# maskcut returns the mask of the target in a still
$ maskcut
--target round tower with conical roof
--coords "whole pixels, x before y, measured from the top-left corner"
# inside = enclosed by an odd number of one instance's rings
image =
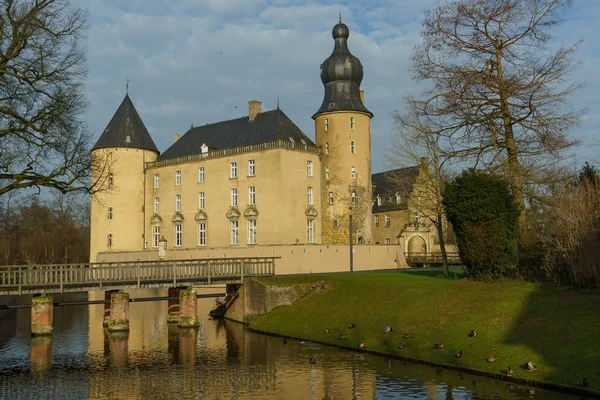
[[[93,168],[92,179],[99,191],[92,197],[90,215],[90,262],[100,261],[97,254],[104,252],[125,251],[143,251],[147,239],[144,238],[145,204],[145,188],[146,184],[145,163],[156,161],[159,152],[127,93],[122,102],[95,145],[92,149]]]
[[[339,23],[334,26],[332,33],[335,42],[333,53],[321,64],[321,79],[324,85],[324,98],[320,108],[312,117],[315,122],[316,142],[322,153],[322,243],[348,243],[350,235],[350,214],[352,214],[353,224],[352,235],[354,243],[371,243],[371,192],[371,159],[370,122],[373,115],[364,105],[362,92],[359,88],[363,78],[363,68],[359,59],[351,54],[348,47],[349,28],[340,19]]]

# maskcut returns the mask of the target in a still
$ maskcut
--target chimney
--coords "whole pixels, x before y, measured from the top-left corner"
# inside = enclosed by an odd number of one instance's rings
[[[363,104],[364,106],[364,90],[360,90],[360,97],[361,101]]]
[[[178,141],[181,137],[181,134],[175,134],[174,141],[174,143]]]
[[[249,121],[253,121],[256,117],[256,116],[262,112],[262,103],[256,100],[252,100],[248,102],[249,116]]]

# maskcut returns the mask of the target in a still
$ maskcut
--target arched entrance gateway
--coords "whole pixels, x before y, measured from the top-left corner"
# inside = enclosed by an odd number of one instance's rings
[[[426,253],[427,251],[427,245],[425,239],[421,236],[417,235],[413,235],[409,240],[407,246],[407,253]]]

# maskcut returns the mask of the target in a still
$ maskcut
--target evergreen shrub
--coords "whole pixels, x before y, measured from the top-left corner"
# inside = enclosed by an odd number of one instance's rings
[[[443,202],[446,209],[447,216],[455,231],[459,253],[469,275],[477,279],[496,279],[506,275],[511,270],[517,267],[518,259],[518,249],[517,245],[519,212],[508,182],[502,178],[481,171],[467,170],[446,186]]]

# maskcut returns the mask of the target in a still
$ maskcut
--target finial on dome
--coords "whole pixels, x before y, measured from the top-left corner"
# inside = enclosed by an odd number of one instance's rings
[[[126,95],[128,95],[129,79],[127,76],[126,83]]]
[[[339,23],[342,23],[342,8],[340,3],[339,10]]]

